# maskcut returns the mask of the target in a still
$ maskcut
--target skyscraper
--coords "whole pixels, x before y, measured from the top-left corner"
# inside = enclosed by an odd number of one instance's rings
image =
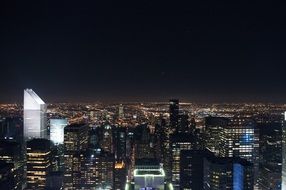
[[[43,138],[47,139],[47,134],[46,115],[46,111],[47,107],[46,105],[40,97],[31,89],[25,89],[24,92],[24,137],[26,140],[34,138]]]
[[[4,161],[5,162],[9,164],[12,164],[13,166],[12,171],[13,169],[14,183],[15,187],[12,189],[16,189],[18,190],[22,189],[23,178],[24,168],[23,158],[21,149],[21,145],[15,141],[1,140],[0,143],[0,162]],[[0,186],[1,188],[1,184]]]
[[[282,128],[282,185],[281,189],[283,190],[286,189],[286,112],[284,112],[284,120]]]
[[[173,131],[177,129],[178,125],[179,115],[179,100],[177,99],[171,99],[169,102],[169,106],[170,120],[170,124],[171,128]]]
[[[171,135],[171,147],[172,161],[171,165],[172,171],[171,170],[172,176],[172,183],[174,187],[174,189],[178,190],[179,189],[180,181],[180,169],[181,155],[181,151],[184,150],[191,150],[193,147],[193,139],[191,135],[186,133],[176,133]]]
[[[184,189],[207,190],[205,189],[214,190],[253,190],[253,164],[249,162],[245,159],[239,158],[230,158],[218,157],[208,150],[182,150],[181,153],[180,171],[181,175],[180,182],[180,189]]]
[[[254,165],[254,174],[255,186],[258,176],[258,171],[259,163],[258,165],[259,151],[259,132],[253,119],[242,117],[236,116],[231,118],[226,119],[222,118],[206,118],[205,144],[206,148],[213,152],[217,155],[223,157],[238,157],[243,158],[250,162]]]
[[[134,184],[135,188],[133,189],[153,189],[164,190],[165,173],[162,167],[156,160],[152,159],[140,159],[142,160],[137,160],[135,164],[134,177]]]
[[[46,180],[51,168],[51,156],[50,141],[46,139],[33,139],[29,141],[27,141],[27,183],[28,189],[44,189],[46,185]]]
[[[83,159],[84,161],[84,157],[83,153],[87,150],[88,144],[88,125],[82,124],[75,124],[71,125],[68,125],[64,130],[64,153],[65,163],[64,184],[64,188],[69,189],[75,189],[80,187],[81,183],[81,173],[82,169],[81,167]]]
[[[50,140],[55,144],[63,144],[64,142],[64,127],[68,125],[67,119],[50,119]]]

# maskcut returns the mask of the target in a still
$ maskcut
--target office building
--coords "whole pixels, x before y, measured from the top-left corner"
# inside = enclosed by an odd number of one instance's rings
[[[174,189],[179,189],[180,179],[180,169],[181,155],[181,151],[186,150],[191,150],[193,146],[193,142],[192,141],[193,139],[190,134],[186,133],[176,133],[171,135],[171,152],[172,160],[171,165],[172,183],[174,187]]]
[[[84,153],[87,149],[88,145],[88,126],[84,124],[71,124],[73,125],[69,125],[64,128],[64,161],[65,165],[64,178],[64,188],[69,189],[75,189],[80,187],[81,185],[81,172],[82,168],[81,168],[83,160],[84,160]]]
[[[46,184],[46,180],[51,168],[51,143],[49,140],[45,139],[33,139],[28,141],[27,142],[27,185],[28,189],[44,189]]]
[[[127,168],[126,164],[122,161],[119,161],[115,163],[114,172],[114,182],[113,184],[114,190],[120,190],[125,188],[125,184],[127,179]]]
[[[178,128],[179,116],[179,100],[177,99],[171,99],[169,102],[169,106],[170,122],[171,130],[174,131]]]
[[[181,152],[180,173],[181,173],[180,180],[180,189],[189,190],[248,190],[252,190],[254,184],[253,171],[253,164],[249,162],[245,159],[239,158],[226,158],[215,156],[216,155],[208,150],[184,150]]]
[[[22,151],[22,147],[18,142],[7,140],[1,140],[0,143],[0,161],[6,162],[8,164],[12,164],[13,168],[12,167],[13,172],[14,180],[13,178],[15,188],[13,189],[22,189],[23,182],[24,178],[23,179],[24,169],[24,159]]]
[[[26,140],[34,138],[43,138],[47,139],[48,137],[47,131],[46,112],[47,107],[46,105],[40,97],[31,89],[25,89],[24,92],[24,137]]]
[[[282,129],[282,184],[281,182],[282,186],[281,188],[282,190],[286,189],[286,112],[284,112],[284,119]]]
[[[68,123],[67,120],[68,119],[50,119],[50,139],[53,143],[57,145],[59,144],[63,144],[64,142],[64,127],[66,127]]]
[[[22,187],[19,187],[17,181],[17,179],[15,179],[15,172],[13,168],[15,168],[15,165],[11,163],[8,163],[4,161],[0,161],[0,189],[7,190],[13,189],[18,190],[22,189]]]
[[[165,173],[163,169],[157,161],[153,159],[140,159],[142,160],[137,160],[135,164],[134,177],[134,189],[153,189],[164,190],[165,188]]]

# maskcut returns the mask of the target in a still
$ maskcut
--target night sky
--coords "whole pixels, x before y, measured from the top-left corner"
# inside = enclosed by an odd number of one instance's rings
[[[23,88],[33,88],[46,102],[89,101],[164,101],[174,97],[187,101],[198,102],[286,102],[286,16],[285,5],[272,1],[216,1],[192,0],[183,2],[177,1],[118,1],[112,2],[107,0],[95,1],[48,1],[8,1],[1,6],[0,55],[0,102],[22,102]]]

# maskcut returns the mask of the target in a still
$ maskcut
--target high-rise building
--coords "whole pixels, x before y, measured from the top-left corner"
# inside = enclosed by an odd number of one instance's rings
[[[1,119],[0,124],[0,139],[11,140],[13,140],[21,144],[22,144],[23,138],[23,119],[18,117],[8,117],[4,119]]]
[[[63,188],[63,172],[59,171],[55,171],[57,172],[50,172],[48,176],[47,175],[46,186],[45,190],[62,190]]]
[[[118,110],[118,118],[120,119],[124,118],[124,108],[122,104],[120,104]]]
[[[172,160],[171,165],[172,171],[171,169],[172,177],[172,183],[174,187],[174,189],[181,189],[179,188],[180,180],[180,169],[181,155],[181,151],[184,150],[191,150],[193,146],[193,144],[191,134],[185,133],[175,133],[171,135],[171,147]]]
[[[121,127],[117,127],[116,129],[115,127],[115,155],[117,160],[124,160],[126,157],[126,128]]]
[[[64,128],[64,160],[65,164],[64,179],[64,188],[69,189],[75,189],[80,187],[81,185],[81,174],[82,170],[81,166],[84,159],[84,153],[87,149],[88,145],[88,125],[82,124],[71,124],[73,125],[69,125]]]
[[[97,187],[100,187],[104,189],[113,189],[114,176],[114,172],[115,164],[114,154],[113,154],[106,152],[102,152],[98,155],[97,156],[98,161],[97,164],[97,170],[99,175],[98,178],[98,183]]]
[[[281,189],[283,190],[286,189],[286,112],[284,112],[284,120],[282,128],[282,185]]]
[[[271,117],[271,120],[266,122],[260,123],[258,125],[260,133],[260,145],[259,150],[260,148],[259,165],[259,177],[258,181],[259,185],[259,189],[268,189],[277,189],[281,190],[281,184],[282,162],[282,153],[281,155],[282,149],[282,117]]]
[[[181,133],[190,133],[189,121],[188,120],[189,118],[187,114],[183,114],[183,113],[179,115],[178,126],[177,131]]]
[[[135,165],[134,176],[134,189],[153,189],[164,190],[165,188],[165,173],[162,167],[156,160],[152,159],[141,159],[136,161]]]
[[[238,157],[243,158],[255,165],[254,166],[254,174],[255,187],[258,179],[259,159],[259,131],[255,124],[254,120],[249,118],[236,116],[231,118],[207,118],[205,136],[205,144],[206,148],[213,152],[217,155],[221,157]]]
[[[240,158],[228,158],[218,157],[208,150],[184,150],[181,152],[180,173],[181,171],[180,185],[180,189],[211,190],[253,190],[253,164],[244,159]]]
[[[239,157],[244,158],[253,163],[257,163],[259,158],[259,132],[253,120],[246,118],[234,117],[233,119],[232,117],[229,126],[226,128],[224,138],[225,143],[224,146],[223,151],[221,151],[222,156],[229,157]]]
[[[51,168],[51,148],[50,150],[51,143],[49,140],[45,139],[33,139],[28,141],[27,142],[27,185],[28,189],[44,189],[46,185],[46,180]]]
[[[99,154],[97,149],[88,149],[86,152],[82,153],[84,157],[82,157],[81,164],[81,188],[86,189],[95,189],[96,186],[99,180],[98,159],[98,154]]]
[[[24,92],[24,137],[26,140],[34,138],[43,138],[47,139],[47,129],[46,116],[46,112],[47,106],[46,105],[40,97],[31,89],[25,89]]]
[[[222,147],[224,143],[222,140],[223,135],[224,137],[224,132],[227,127],[228,126],[230,121],[228,118],[220,117],[206,117],[205,119],[205,123],[204,142],[205,140],[204,144],[205,148],[218,155],[220,154],[221,147]]]
[[[150,130],[147,125],[137,126],[138,132],[137,131],[138,139],[136,140],[135,149],[135,155],[136,159],[150,158],[154,158],[155,156],[154,149],[152,146],[150,136]]]
[[[0,161],[0,189],[3,190],[7,189],[8,190],[12,189],[19,190],[23,188],[21,187],[19,188],[17,184],[17,179],[15,179],[15,170],[12,168],[15,168],[15,165],[11,163],[7,163],[4,161]]]
[[[208,151],[198,150],[183,150],[181,151],[180,174],[180,189],[203,190],[204,166],[204,162],[205,152],[207,152]]]
[[[103,150],[103,151],[107,152],[114,153],[114,147],[113,140],[114,142],[113,135],[113,129],[111,125],[108,124],[103,127],[103,135],[100,142],[100,145]]]
[[[179,100],[177,99],[171,99],[169,102],[169,106],[170,122],[171,130],[174,131],[178,128],[179,114]]]
[[[223,158],[212,156],[208,156],[204,158],[204,177],[203,182],[204,180],[204,186],[203,186],[205,190],[220,190],[224,189],[235,190],[252,190],[254,185],[253,182],[253,164],[244,159],[238,158]]]
[[[115,190],[121,190],[125,188],[125,184],[127,176],[127,167],[123,161],[119,162],[117,162],[115,163],[114,174],[114,181],[113,185]]]
[[[63,144],[64,142],[64,127],[66,127],[68,123],[67,119],[50,119],[50,139],[53,143],[57,145],[58,144]]]
[[[12,167],[14,179],[14,188],[12,189],[16,189],[18,190],[22,189],[23,182],[24,166],[24,160],[22,152],[22,148],[20,144],[14,141],[5,140],[1,140],[0,143],[0,161],[4,161],[9,164],[12,164],[13,168]]]

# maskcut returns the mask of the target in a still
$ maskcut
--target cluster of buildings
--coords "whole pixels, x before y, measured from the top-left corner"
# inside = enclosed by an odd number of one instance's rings
[[[23,117],[6,118],[0,121],[0,189],[27,189],[58,190],[62,189],[71,190],[83,189],[144,190],[249,190],[257,189],[266,190],[286,190],[285,137],[284,117],[282,113],[252,114],[248,111],[223,115],[207,115],[198,121],[195,115],[181,108],[178,99],[170,99],[167,112],[161,111],[155,115],[144,108],[141,113],[135,115],[144,115],[147,119],[140,119],[140,123],[134,114],[130,113],[130,125],[125,119],[125,112],[123,104],[118,105],[118,113],[113,115],[109,113],[118,123],[110,122],[110,116],[94,125],[94,119],[77,119],[47,114],[47,107],[43,100],[31,89],[25,89],[24,94],[24,102]]]

